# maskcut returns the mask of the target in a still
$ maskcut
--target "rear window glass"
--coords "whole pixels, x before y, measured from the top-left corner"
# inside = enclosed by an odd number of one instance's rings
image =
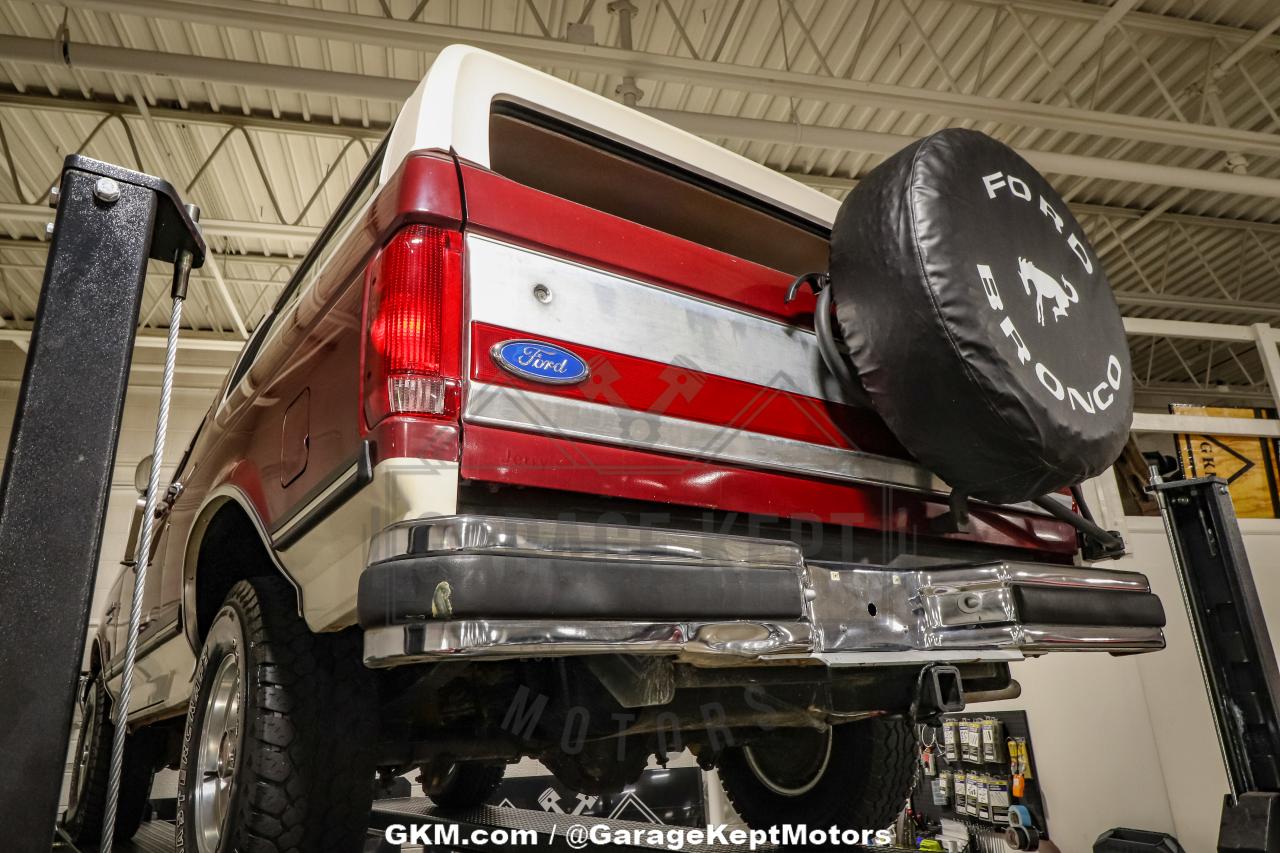
[[[537,114],[523,106],[495,102],[490,121],[490,166],[495,172],[530,187],[792,275],[827,269],[829,237],[817,226],[690,172],[566,123]]]

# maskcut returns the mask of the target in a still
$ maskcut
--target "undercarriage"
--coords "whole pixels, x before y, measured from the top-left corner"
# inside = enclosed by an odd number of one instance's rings
[[[935,686],[939,668],[931,665],[833,669],[821,666],[762,666],[709,669],[674,663],[668,658],[630,658],[618,655],[537,661],[463,662],[404,668],[384,673],[379,688],[383,697],[379,763],[384,768],[446,765],[461,762],[510,762],[525,757],[538,757],[570,786],[588,793],[616,791],[637,778],[651,756],[659,763],[688,748],[705,770],[717,766],[723,751],[773,737],[779,729],[818,731],[883,715],[923,720],[958,703],[1014,698],[1020,693],[1005,663],[974,663],[940,669],[948,695],[938,695]]]

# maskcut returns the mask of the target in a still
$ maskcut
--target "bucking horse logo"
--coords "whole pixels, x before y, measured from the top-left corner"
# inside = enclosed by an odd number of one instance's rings
[[[1039,269],[1029,260],[1019,257],[1019,273],[1026,293],[1030,294],[1034,284],[1037,298],[1037,317],[1040,325],[1045,325],[1044,310],[1044,299],[1056,303],[1051,311],[1055,322],[1068,314],[1068,305],[1077,303],[1079,299],[1076,289],[1063,277],[1056,281],[1051,275]]]

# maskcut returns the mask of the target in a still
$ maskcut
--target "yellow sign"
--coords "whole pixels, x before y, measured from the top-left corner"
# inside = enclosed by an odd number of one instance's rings
[[[1277,479],[1280,475],[1280,458],[1277,454],[1277,441],[1267,438],[1197,434],[1179,434],[1175,436],[1184,477],[1217,476],[1227,481],[1237,516],[1244,518],[1280,518],[1280,496],[1277,492]],[[1170,407],[1173,414],[1244,418],[1275,419],[1274,410],[1199,406],[1176,404]]]

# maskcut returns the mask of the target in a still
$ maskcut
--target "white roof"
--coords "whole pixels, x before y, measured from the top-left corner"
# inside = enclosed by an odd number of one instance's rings
[[[452,150],[461,158],[489,168],[489,124],[493,101],[510,101],[573,124],[716,181],[825,226],[832,225],[839,206],[838,200],[715,144],[583,88],[489,52],[464,45],[453,45],[442,51],[402,109],[391,132],[380,179],[386,181],[411,151],[428,149]]]

